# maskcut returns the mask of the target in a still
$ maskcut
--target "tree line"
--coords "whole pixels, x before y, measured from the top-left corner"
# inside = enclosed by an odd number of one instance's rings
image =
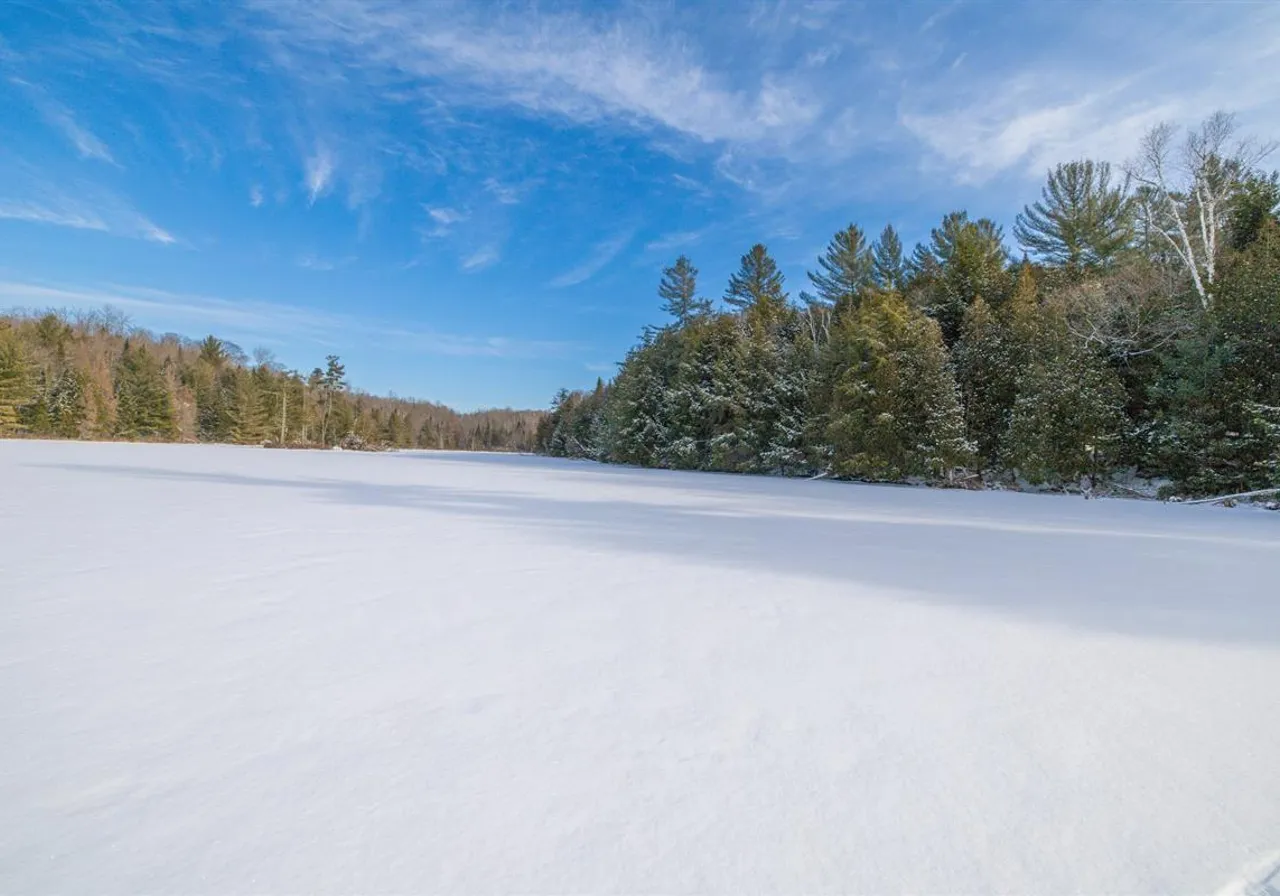
[[[221,442],[293,447],[402,448],[532,451],[541,412],[504,409],[462,413],[432,402],[369,395],[349,388],[344,364],[333,354],[308,374],[283,368],[263,349],[251,358],[234,343],[211,336],[197,342],[172,334],[160,336],[130,326],[127,318],[110,308],[76,315],[55,311],[0,314],[0,436]]]
[[[1011,254],[997,222],[952,211],[908,254],[892,225],[872,240],[855,223],[834,235],[795,301],[766,246],[757,243],[743,256],[718,305],[699,292],[696,267],[684,255],[663,271],[658,293],[670,322],[646,329],[611,381],[588,391],[561,391],[537,431],[541,453],[655,467],[960,484],[1019,483],[1090,486],[1123,470],[1168,481],[1167,492],[1215,494],[1280,486],[1280,179],[1259,167],[1273,147],[1240,136],[1233,116],[1219,112],[1186,134],[1164,124],[1147,133],[1135,158],[1120,168],[1089,159],[1062,163],[1050,171],[1039,198],[1017,215],[1012,232],[1021,253]]]

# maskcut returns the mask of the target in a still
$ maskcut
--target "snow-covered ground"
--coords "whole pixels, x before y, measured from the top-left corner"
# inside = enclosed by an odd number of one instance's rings
[[[1280,513],[646,471],[511,456],[281,452],[224,447],[0,442],[0,893],[696,892],[962,892],[1107,893],[1280,892],[1270,855],[1280,848]]]

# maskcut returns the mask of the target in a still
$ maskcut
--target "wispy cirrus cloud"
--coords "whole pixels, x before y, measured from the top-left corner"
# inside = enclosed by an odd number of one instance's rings
[[[1120,162],[1135,152],[1143,133],[1164,119],[1188,124],[1220,108],[1237,111],[1256,124],[1280,126],[1280,90],[1271,79],[1257,79],[1256,72],[1280,66],[1280,8],[1261,5],[1235,8],[1249,15],[1222,16],[1218,7],[1187,5],[1183,15],[1150,19],[1138,7],[1080,8],[1073,26],[1092,36],[1089,52],[1077,45],[1072,53],[1047,53],[1015,64],[967,66],[968,52],[958,52],[947,65],[948,75],[908,91],[900,108],[899,124],[926,149],[936,168],[949,171],[959,183],[981,184],[1005,172],[1037,179],[1056,162],[1087,156]]]
[[[76,150],[81,158],[98,160],[113,164],[117,164],[107,145],[86,126],[77,120],[71,109],[54,98],[43,87],[20,78],[11,78],[10,82],[26,92],[38,112],[48,125],[62,135]]]
[[[27,193],[19,198],[0,200],[0,218],[75,229],[97,231],[128,238],[140,239],[166,245],[178,243],[178,238],[151,220],[126,201],[111,193],[80,184],[75,193],[84,198],[73,198],[66,192],[39,181],[26,183]]]
[[[437,206],[439,207],[424,206],[432,223],[431,227],[422,232],[426,238],[439,238],[448,235],[453,229],[455,225],[467,219],[469,214],[450,207]]]
[[[467,272],[476,272],[492,266],[500,260],[501,254],[497,246],[493,245],[486,245],[476,250],[463,258],[460,264],[461,269]]]
[[[578,347],[572,342],[518,339],[500,335],[473,335],[440,332],[432,329],[393,324],[376,319],[328,312],[280,303],[217,297],[114,284],[85,286],[0,280],[0,307],[35,309],[50,307],[73,309],[96,309],[107,305],[126,312],[144,326],[162,330],[193,328],[199,333],[211,327],[224,327],[234,335],[273,341],[278,338],[294,341],[301,339],[328,346],[353,336],[377,339],[400,348],[453,357],[531,358],[560,356]]]
[[[335,160],[332,152],[326,145],[321,144],[316,146],[312,154],[307,157],[304,164],[304,185],[306,189],[309,203],[313,204],[321,197],[328,193],[332,187],[335,168]]]
[[[646,243],[644,247],[646,251],[653,252],[668,251],[694,245],[702,240],[705,230],[683,231],[673,232],[657,238]]]
[[[250,187],[249,196],[249,202],[252,208],[260,208],[265,202],[263,190],[261,184],[255,184]]]
[[[573,286],[587,281],[605,267],[629,245],[634,235],[634,230],[628,230],[597,244],[587,258],[577,265],[552,279],[548,285],[558,288]]]
[[[303,269],[320,272],[326,272],[350,265],[356,261],[355,256],[345,256],[336,259],[328,258],[312,253],[305,253],[297,259],[297,266]]]
[[[108,225],[99,217],[90,211],[81,208],[67,207],[52,207],[29,201],[0,201],[0,218],[88,230],[109,231]]]
[[[268,38],[287,52],[327,55],[374,74],[430,81],[438,90],[447,85],[456,99],[472,104],[512,106],[589,123],[612,117],[641,126],[660,125],[704,141],[788,139],[790,132],[813,122],[821,109],[811,96],[785,80],[765,74],[752,86],[731,83],[701,63],[691,43],[677,34],[663,35],[646,18],[604,20],[538,9],[460,8],[449,4],[413,5],[373,5],[342,0],[255,0],[251,4],[275,22]],[[280,54],[301,67],[308,61]]]

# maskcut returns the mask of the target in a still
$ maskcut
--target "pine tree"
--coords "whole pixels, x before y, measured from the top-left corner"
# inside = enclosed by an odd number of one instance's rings
[[[742,257],[739,270],[732,275],[724,299],[727,304],[740,311],[747,312],[760,322],[769,322],[776,319],[786,307],[788,298],[784,288],[784,278],[764,245],[756,244]]]
[[[940,227],[932,230],[929,244],[916,247],[909,269],[909,290],[917,306],[938,321],[947,345],[952,346],[959,337],[965,310],[979,295],[995,306],[1003,302],[1007,289],[1006,262],[1007,254],[1003,246],[1001,229],[988,219],[970,220],[964,211],[947,214]]]
[[[833,236],[823,255],[818,258],[818,271],[808,271],[807,275],[815,290],[815,295],[803,291],[800,297],[808,304],[819,304],[832,308],[856,304],[861,291],[872,282],[873,266],[872,252],[867,246],[862,230],[853,223]]]
[[[1089,269],[1105,268],[1112,264],[1134,241],[1133,207],[1123,186],[1112,186],[1110,164],[1081,160],[1058,165],[1048,174],[1041,200],[1027,207],[1017,216],[1014,233],[1021,246],[1044,263],[1064,267],[1070,274],[1077,275]]]
[[[710,301],[697,296],[697,270],[686,256],[680,255],[674,264],[664,269],[658,290],[659,297],[663,300],[663,310],[675,319],[677,326],[684,326],[695,317],[709,313],[711,309]]]
[[[1163,360],[1164,371],[1154,390],[1160,407],[1153,427],[1152,462],[1169,471],[1182,489],[1195,493],[1216,494],[1251,490],[1276,484],[1274,461],[1280,451],[1276,424],[1280,398],[1280,302],[1280,224],[1265,220],[1256,239],[1225,263],[1217,284],[1215,303],[1193,332],[1185,336]]]
[[[326,359],[326,367],[318,379],[323,398],[322,436],[321,440],[324,445],[332,444],[330,437],[336,438],[347,431],[347,426],[334,426],[337,421],[334,414],[335,397],[346,388],[345,369],[337,355],[328,355]]]
[[[114,388],[116,403],[116,435],[126,438],[173,438],[176,434],[172,399],[161,366],[145,347],[133,347],[127,339],[115,367]]]
[[[29,360],[21,343],[11,329],[0,322],[0,433],[17,431],[20,427],[20,413],[32,397],[33,387]]]
[[[1016,395],[1004,448],[1004,463],[1032,482],[1073,482],[1085,476],[1092,478],[1112,464],[1124,434],[1124,392],[1114,372],[1096,355],[1071,334],[1060,310],[1042,313],[1024,365],[1020,368],[1015,383]]]
[[[899,237],[892,225],[886,225],[880,236],[872,247],[872,281],[883,290],[901,291],[906,287],[906,268],[903,255],[903,248]]]
[[[856,314],[841,320],[832,341],[831,350],[835,370],[826,434],[835,474],[882,481],[924,475],[946,478],[971,462],[972,447],[963,436],[963,418],[955,380],[937,324],[908,306],[900,296],[887,292],[868,296]]]
[[[985,466],[994,467],[999,460],[1001,443],[1006,431],[1015,396],[1016,371],[1011,363],[1006,329],[982,298],[978,297],[966,312],[960,337],[954,352],[956,375],[962,394],[967,437],[973,441],[979,458]]]

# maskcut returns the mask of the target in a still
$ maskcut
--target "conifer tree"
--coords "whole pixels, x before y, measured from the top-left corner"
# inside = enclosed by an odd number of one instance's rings
[[[1056,308],[1041,313],[1015,382],[1016,396],[1003,449],[1005,464],[1032,482],[1073,482],[1085,476],[1092,478],[1111,465],[1124,435],[1123,390],[1114,372],[1093,352],[1069,332],[1064,315]]]
[[[1070,275],[1077,275],[1089,269],[1100,269],[1111,265],[1134,240],[1133,208],[1123,185],[1112,186],[1110,164],[1081,160],[1057,165],[1049,173],[1039,201],[1027,206],[1017,217],[1014,232],[1020,245],[1040,261],[1065,268]]]
[[[1000,449],[1014,401],[1016,372],[1012,365],[1005,328],[983,299],[979,296],[965,313],[961,335],[954,352],[956,376],[962,394],[967,437],[973,441],[979,458],[985,466],[992,467],[999,461]]]
[[[312,377],[317,379],[323,396],[322,444],[329,445],[331,436],[338,430],[345,433],[347,427],[334,427],[334,407],[335,397],[346,387],[345,368],[337,355],[327,355],[326,360],[326,367],[322,373],[317,368]],[[315,373],[320,373],[319,377],[315,378]]]
[[[20,413],[32,396],[33,389],[29,360],[21,343],[10,328],[0,322],[0,433],[17,431],[20,426]]]
[[[815,293],[801,292],[801,298],[808,304],[821,304],[832,308],[848,305],[855,305],[862,290],[872,282],[873,264],[872,253],[860,228],[853,223],[834,235],[822,255],[818,259],[818,270],[806,273],[814,288]]]
[[[709,300],[697,296],[697,278],[698,272],[686,255],[680,255],[674,264],[664,269],[658,290],[659,297],[663,300],[663,310],[675,319],[677,326],[683,326],[689,323],[693,318],[710,312],[711,306]]]
[[[775,320],[787,305],[787,295],[783,288],[784,278],[764,245],[756,244],[742,257],[739,270],[731,276],[724,299],[727,304],[738,310],[751,313],[757,320],[765,322]]]
[[[867,296],[857,313],[840,321],[830,347],[837,369],[826,433],[835,474],[883,481],[925,475],[948,478],[954,470],[970,464],[972,448],[963,435],[963,418],[956,384],[938,326],[905,303],[897,294],[886,292]]]
[[[966,212],[960,211],[946,215],[941,226],[932,230],[929,243],[916,248],[910,268],[910,289],[918,306],[939,322],[947,346],[953,345],[959,336],[965,310],[979,295],[992,304],[1000,304],[1007,291],[1005,266],[1007,255],[1003,246],[1001,229],[988,219],[969,220]]]
[[[115,367],[114,388],[116,403],[116,435],[126,438],[172,438],[175,434],[173,407],[170,392],[159,363],[144,347],[133,347],[127,339]]]
[[[872,247],[872,280],[879,287],[886,290],[901,291],[906,287],[906,271],[901,240],[892,225],[886,225],[879,237]]]

